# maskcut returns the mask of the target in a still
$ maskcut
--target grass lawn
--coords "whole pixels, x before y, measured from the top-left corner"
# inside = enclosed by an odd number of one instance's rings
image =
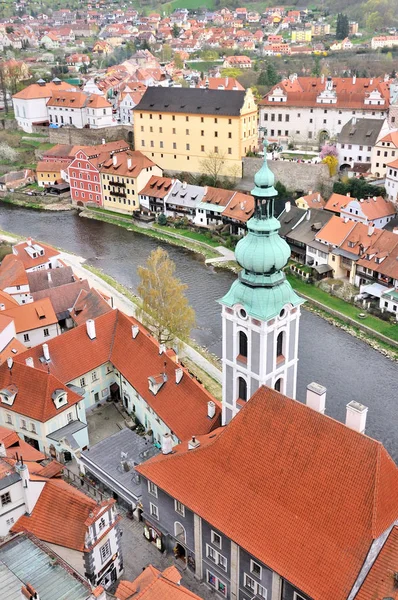
[[[281,159],[282,158],[297,159],[306,160],[310,160],[316,157],[315,153],[310,155],[308,154],[304,154],[284,152],[280,154]]]
[[[166,226],[163,226],[155,224],[153,228],[166,233],[174,233],[206,244],[210,246],[215,247],[222,245],[222,241],[217,241],[207,238],[205,234],[198,232],[183,229],[179,229]]]
[[[349,303],[341,299],[331,295],[315,286],[306,283],[300,279],[288,274],[287,278],[296,291],[305,295],[344,315],[349,317],[359,324],[364,325],[385,336],[393,340],[398,342],[398,325],[386,322],[373,315],[367,315],[365,319],[360,319],[359,314],[363,311]]]
[[[215,66],[220,66],[222,63],[218,61],[200,61],[198,62],[188,62],[187,65],[192,69],[196,70],[200,72],[205,72],[209,70],[211,68]]]
[[[170,4],[173,10],[180,8],[194,9],[201,8],[208,8],[210,9],[214,7],[214,0],[174,0],[168,4]]]

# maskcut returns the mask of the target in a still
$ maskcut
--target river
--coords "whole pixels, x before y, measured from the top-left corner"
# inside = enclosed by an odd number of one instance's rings
[[[153,239],[107,223],[78,217],[74,212],[53,213],[30,210],[2,203],[0,207],[0,229],[25,236],[29,236],[57,246],[86,258],[88,263],[100,268],[129,288],[136,290],[138,280],[136,268],[145,261],[149,253],[158,245],[166,248],[177,267],[177,274],[188,286],[187,295],[197,314],[198,329],[194,331],[193,338],[219,356],[221,351],[221,327],[220,308],[217,301],[227,290],[236,276],[228,271],[217,271],[203,263],[203,258],[182,248],[160,243]],[[398,462],[397,393],[398,370],[397,365],[364,343],[332,325],[310,312],[304,310],[302,314],[299,347],[298,398],[305,399],[306,384],[315,381],[327,386],[326,413],[343,422],[345,418],[345,405],[352,400],[356,400],[368,406],[367,434],[382,441],[394,459]]]

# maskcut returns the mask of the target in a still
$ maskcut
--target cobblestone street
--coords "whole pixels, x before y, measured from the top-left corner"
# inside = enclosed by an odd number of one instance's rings
[[[133,580],[141,573],[143,569],[150,564],[162,571],[169,566],[174,565],[182,574],[182,580],[181,584],[205,600],[213,600],[217,595],[203,583],[198,582],[194,577],[191,571],[182,564],[175,560],[172,555],[165,555],[158,551],[156,547],[145,539],[143,535],[143,524],[136,521],[130,520],[123,516],[121,527],[123,531],[122,542],[124,565],[124,573],[121,579]],[[111,593],[115,591],[112,588]]]

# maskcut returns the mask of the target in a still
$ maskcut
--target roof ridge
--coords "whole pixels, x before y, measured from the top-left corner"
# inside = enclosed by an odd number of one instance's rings
[[[380,476],[381,464],[381,458],[382,446],[380,442],[377,452],[376,461],[376,476],[373,482],[374,487],[373,491],[372,514],[372,535],[374,539],[376,536],[376,527],[378,507],[378,496]]]

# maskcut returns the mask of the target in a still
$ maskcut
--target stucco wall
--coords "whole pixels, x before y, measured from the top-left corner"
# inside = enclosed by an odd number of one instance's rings
[[[321,186],[331,186],[332,183],[330,179],[327,165],[321,163],[319,164],[300,163],[287,161],[275,161],[269,160],[268,164],[275,177],[276,182],[280,181],[288,190],[299,191],[318,190]],[[238,188],[247,191],[253,188],[253,177],[261,167],[264,161],[260,158],[243,158],[243,180],[239,183]]]

